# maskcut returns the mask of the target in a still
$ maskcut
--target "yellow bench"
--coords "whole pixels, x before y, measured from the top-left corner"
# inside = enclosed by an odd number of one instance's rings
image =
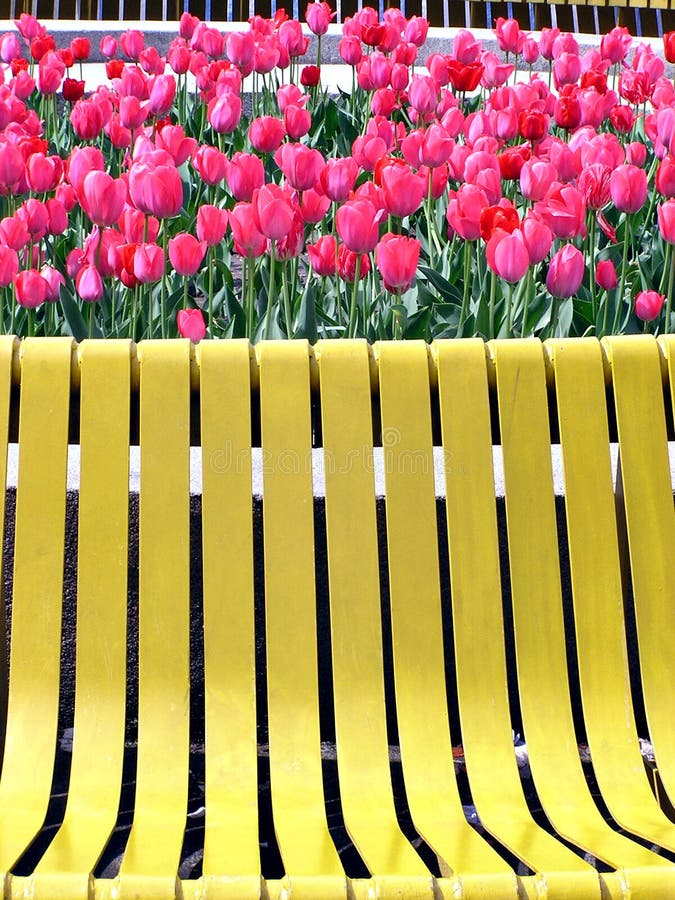
[[[357,341],[266,343],[252,350],[246,342],[87,342],[77,347],[67,339],[0,340],[0,434],[15,440],[17,403],[19,455],[5,748],[0,783],[0,863],[7,899],[79,900],[83,898],[322,900],[509,898],[516,900],[671,900],[675,895],[675,826],[659,804],[641,754],[633,702],[643,704],[662,791],[675,800],[675,519],[668,450],[675,398],[675,339],[645,336],[567,341],[455,341],[367,344]],[[59,703],[68,433],[81,447],[77,579],[77,660],[72,761],[64,819],[30,872],[11,873],[44,824],[53,779]],[[190,739],[190,437],[202,447],[201,528],[205,753],[205,819],[201,878],[177,878],[186,825]],[[118,875],[93,878],[118,818],[125,735],[129,526],[129,445],[138,427],[141,449],[137,764],[133,822]],[[347,832],[364,865],[359,877],[344,868],[326,819],[319,710],[327,692],[318,675],[312,444],[323,448],[333,710],[341,810]],[[261,868],[256,697],[256,606],[264,603],[266,716],[274,830],[285,875],[273,878]],[[561,443],[572,598],[563,598],[551,456],[552,432]],[[417,840],[403,833],[392,788],[386,713],[396,721],[405,794]],[[386,629],[383,625],[373,451],[380,444],[386,487]],[[262,448],[264,560],[254,549],[251,478],[252,439],[259,422]],[[468,824],[454,767],[450,722],[459,721],[467,781],[483,832]],[[515,693],[541,815],[529,808],[513,745]],[[503,451],[508,564],[501,569],[493,469],[493,442]],[[602,815],[581,765],[570,691],[573,667]],[[433,443],[443,447],[448,538],[438,542]],[[628,648],[639,653],[641,692],[632,699]],[[621,467],[615,492],[610,459],[610,435],[617,430]],[[635,616],[638,648],[627,640],[626,621]],[[565,632],[564,603],[573,611],[574,635]],[[504,648],[512,620],[515,666]],[[384,659],[393,656],[393,685],[386,684]],[[448,565],[451,590],[441,589],[441,567]]]

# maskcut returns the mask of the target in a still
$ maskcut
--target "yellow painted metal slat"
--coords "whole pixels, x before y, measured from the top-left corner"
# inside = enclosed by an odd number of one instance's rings
[[[10,412],[13,356],[17,348],[18,343],[13,336],[1,336],[0,341],[0,484],[6,484],[7,476],[7,452]],[[0,723],[0,748],[4,746],[8,685],[8,662],[6,654],[6,644],[2,643],[0,647]],[[6,633],[5,605],[3,601],[0,605],[0,634]],[[5,523],[4,518],[4,501],[2,507],[3,512],[0,516],[0,546],[4,546]],[[4,565],[0,564],[0,582],[4,587],[5,579]],[[0,595],[4,597],[4,588]]]
[[[316,354],[319,364],[326,488],[326,516],[336,732],[341,802],[346,827],[371,872],[392,874],[425,874],[426,868],[399,828],[393,803],[385,715],[378,548],[377,543],[369,357],[367,343],[323,341],[317,345]]]
[[[538,340],[491,342],[491,350],[495,363],[504,466],[508,542],[520,704],[531,769],[542,806],[556,830],[570,841],[613,866],[663,865],[665,860],[614,831],[604,822],[589,792],[579,758],[569,694],[551,458],[543,348]]]
[[[263,508],[269,737],[272,800],[275,830],[286,872],[291,876],[334,875],[337,896],[345,895],[345,883],[339,858],[327,828],[322,779],[319,722],[315,591],[309,359],[308,345],[304,342],[290,343],[265,343],[259,346],[261,421],[264,465],[263,480]]]
[[[125,716],[129,453],[130,341],[85,341],[79,348],[81,376],[80,397],[80,437],[81,453],[78,540],[78,576],[76,682],[73,755],[65,819],[48,851],[38,864],[33,880],[33,897],[88,897],[88,879],[116,823],[122,778]]]
[[[675,827],[660,810],[646,778],[632,707],[623,607],[621,575],[607,417],[603,412],[605,404],[605,384],[601,347],[597,340],[561,341],[549,342],[547,349],[554,366],[558,414],[565,479],[566,512],[579,672],[586,730],[594,772],[604,800],[617,823],[649,841],[675,849]]]
[[[6,873],[42,826],[49,800],[57,736],[60,659],[70,373],[72,340],[55,339],[48,341],[26,340],[22,347],[22,372],[19,432],[20,462],[16,509],[8,720],[0,790],[0,872]]]
[[[149,898],[173,897],[187,814],[189,734],[189,568],[190,562],[189,505],[190,342],[180,341],[146,341],[138,347],[140,370],[140,438],[141,462],[139,546],[139,639],[138,756],[134,820],[120,873],[120,896]]]
[[[506,864],[465,821],[454,771],[446,692],[430,406],[429,364],[426,346],[420,342],[404,344],[377,344],[375,349],[378,361],[386,490],[387,541],[397,718],[406,793],[414,825],[437,854],[444,874],[500,873],[500,889],[516,897],[515,877]]]
[[[611,366],[617,422],[624,502],[645,708],[659,773],[671,800],[675,799],[675,734],[670,693],[663,688],[675,681],[675,656],[672,651],[675,634],[675,514],[670,474],[659,348],[652,337],[641,336],[630,338],[608,338],[605,342]]]
[[[599,896],[599,885],[589,865],[534,823],[525,801],[514,753],[507,690],[502,603],[485,343],[477,341],[435,341],[433,348],[437,366],[445,476],[453,622],[458,695],[464,750],[472,796],[482,823],[494,836],[533,869],[541,871],[560,870],[590,875],[584,882],[588,896]]]
[[[208,893],[235,879],[237,897],[260,896],[260,861],[258,844],[256,699],[255,692],[255,647],[251,447],[251,409],[250,361],[248,340],[221,342],[203,342],[198,349],[200,380],[202,468],[202,507],[206,763],[206,824],[203,870]]]

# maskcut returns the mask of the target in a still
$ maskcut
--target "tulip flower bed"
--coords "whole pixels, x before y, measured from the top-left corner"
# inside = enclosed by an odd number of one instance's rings
[[[101,40],[108,81],[92,91],[78,75],[91,50],[84,36],[61,48],[36,19],[25,14],[0,40],[3,82],[0,86],[0,330],[13,333],[146,337],[316,337],[412,338],[577,335],[672,329],[675,226],[675,91],[664,61],[675,61],[675,32],[664,37],[664,55],[617,27],[582,57],[574,36],[546,28],[536,40],[511,20],[497,20],[498,53],[487,51],[469,31],[455,32],[446,49],[419,62],[429,23],[389,8],[382,19],[368,7],[344,22],[339,54],[352,71],[353,90],[330,95],[320,86],[321,40],[333,16],[327,2],[311,2],[303,24],[279,12],[272,21],[256,17],[228,36],[185,13],[165,59],[135,30]],[[315,64],[301,66],[311,32],[318,37]]]

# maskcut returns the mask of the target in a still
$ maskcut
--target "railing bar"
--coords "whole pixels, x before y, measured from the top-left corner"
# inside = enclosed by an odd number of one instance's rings
[[[557,13],[555,4],[551,4],[550,9],[551,27],[556,29],[557,25]]]
[[[530,30],[532,31],[536,30],[536,26],[534,6],[532,3],[528,3],[528,10],[529,16]]]
[[[635,15],[636,29],[636,36],[639,38],[643,37],[641,18],[639,9],[636,7],[634,11]]]
[[[596,35],[600,35],[600,26],[599,19],[598,6],[594,4],[593,8],[594,26]]]
[[[513,17],[513,6],[512,2],[508,1],[510,2],[507,2],[507,17],[510,19],[514,18]]]
[[[226,16],[227,14],[227,19],[229,22],[233,21],[233,0],[227,0],[227,9]]]
[[[401,12],[405,17],[406,13],[406,7],[405,0],[400,0],[400,10]]]
[[[336,7],[337,14],[336,19],[336,23],[338,24],[342,24],[342,15],[341,0],[337,0]]]
[[[379,11],[378,9],[380,21],[381,20],[382,20],[384,12],[384,0],[379,0]]]
[[[270,12],[271,10],[271,16],[274,17],[276,13],[277,9],[277,4],[276,0],[271,0],[271,7]]]
[[[470,0],[466,0],[464,5],[465,9],[465,25],[466,29],[470,29],[471,25],[471,13]]]
[[[293,15],[296,20],[299,20],[299,4],[298,0],[293,0]]]
[[[614,18],[615,26],[619,26],[619,11],[617,7],[614,7],[613,11],[614,13]]]
[[[81,0],[75,0],[75,19],[78,20],[81,18]]]
[[[427,0],[422,0],[422,15],[424,18],[428,18],[427,5]]]
[[[205,7],[205,21],[211,21],[211,0],[206,0]]]
[[[491,30],[492,26],[492,4],[487,0],[485,5],[486,9],[486,28]]]
[[[657,8],[655,9],[658,37],[663,39],[663,29],[662,16],[661,9]]]
[[[60,0],[54,0],[53,15],[54,19],[60,19]],[[99,12],[99,19],[103,17],[101,15]]]
[[[574,33],[578,35],[579,31],[578,12],[576,4],[572,3],[572,16]]]
[[[97,0],[97,15],[98,21],[103,21],[103,0]],[[57,8],[59,4],[59,0],[55,0],[54,9],[54,14],[55,18],[59,19]]]

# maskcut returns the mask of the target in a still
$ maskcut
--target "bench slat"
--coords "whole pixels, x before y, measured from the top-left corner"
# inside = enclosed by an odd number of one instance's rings
[[[341,802],[346,827],[371,872],[401,875],[423,875],[427,869],[400,830],[394,809],[388,751],[384,694],[383,657],[373,458],[372,416],[368,346],[365,342],[323,341],[317,349],[321,387],[322,429],[326,478],[326,518],[336,732]]]
[[[138,755],[134,819],[120,872],[120,896],[172,896],[186,824],[188,779],[189,729],[190,540],[189,529],[190,343],[151,341],[139,345],[141,478],[140,489]]]
[[[533,778],[542,806],[554,827],[562,836],[611,865],[665,865],[665,860],[613,831],[602,818],[590,794],[581,765],[573,723],[569,690],[552,472],[544,358],[540,341],[493,343],[503,452],[508,543],[520,705]]]
[[[268,704],[271,786],[275,830],[286,872],[290,876],[343,875],[342,866],[328,830],[323,791],[320,746],[314,558],[313,495],[311,460],[311,438],[309,352],[307,342],[287,343],[263,344],[259,355],[261,422],[264,466],[263,477],[263,504]]]
[[[253,529],[251,495],[251,452],[250,365],[248,341],[204,342],[199,349],[203,494],[202,507],[206,766],[206,824],[203,869],[205,876],[259,876],[257,756],[253,558]]]
[[[620,453],[622,496],[626,519],[645,710],[660,775],[671,799],[675,797],[675,730],[673,726],[672,698],[664,686],[675,683],[675,655],[673,651],[673,639],[675,635],[675,581],[673,577],[675,558],[675,511],[673,505],[659,351],[656,342],[647,335],[628,340],[616,337],[604,339],[611,364]]]
[[[49,801],[57,740],[65,522],[66,475],[72,339],[67,338],[48,341],[28,340],[23,344],[19,433],[21,456],[17,489],[8,718],[0,791],[0,871],[6,873],[41,828]],[[7,368],[5,358],[3,395],[7,389]]]
[[[630,685],[615,504],[609,448],[609,433],[605,405],[605,385],[601,347],[596,340],[550,342],[547,347],[555,372],[555,385],[565,478],[566,511],[578,662],[585,725],[594,771],[603,799],[618,824],[650,841],[675,849],[675,825],[662,813],[649,786],[639,745]]]
[[[120,797],[125,733],[129,455],[130,341],[85,342],[80,349],[81,390],[80,395],[80,434],[81,456],[78,538],[78,578],[76,684],[73,751],[67,807],[61,828],[35,870],[33,890],[35,898],[53,896],[53,875],[78,875],[78,895],[87,898],[88,876],[93,871],[116,822]],[[76,886],[71,880],[68,886],[71,895]]]
[[[446,470],[446,511],[448,531],[456,669],[463,744],[472,795],[481,821],[488,831],[531,868],[537,871],[557,870],[593,874],[588,865],[535,823],[525,801],[515,758],[508,701],[499,555],[495,501],[487,367],[483,341],[436,342],[434,348],[438,369],[442,438]],[[585,891],[600,890],[595,877],[589,886],[585,879]]]

